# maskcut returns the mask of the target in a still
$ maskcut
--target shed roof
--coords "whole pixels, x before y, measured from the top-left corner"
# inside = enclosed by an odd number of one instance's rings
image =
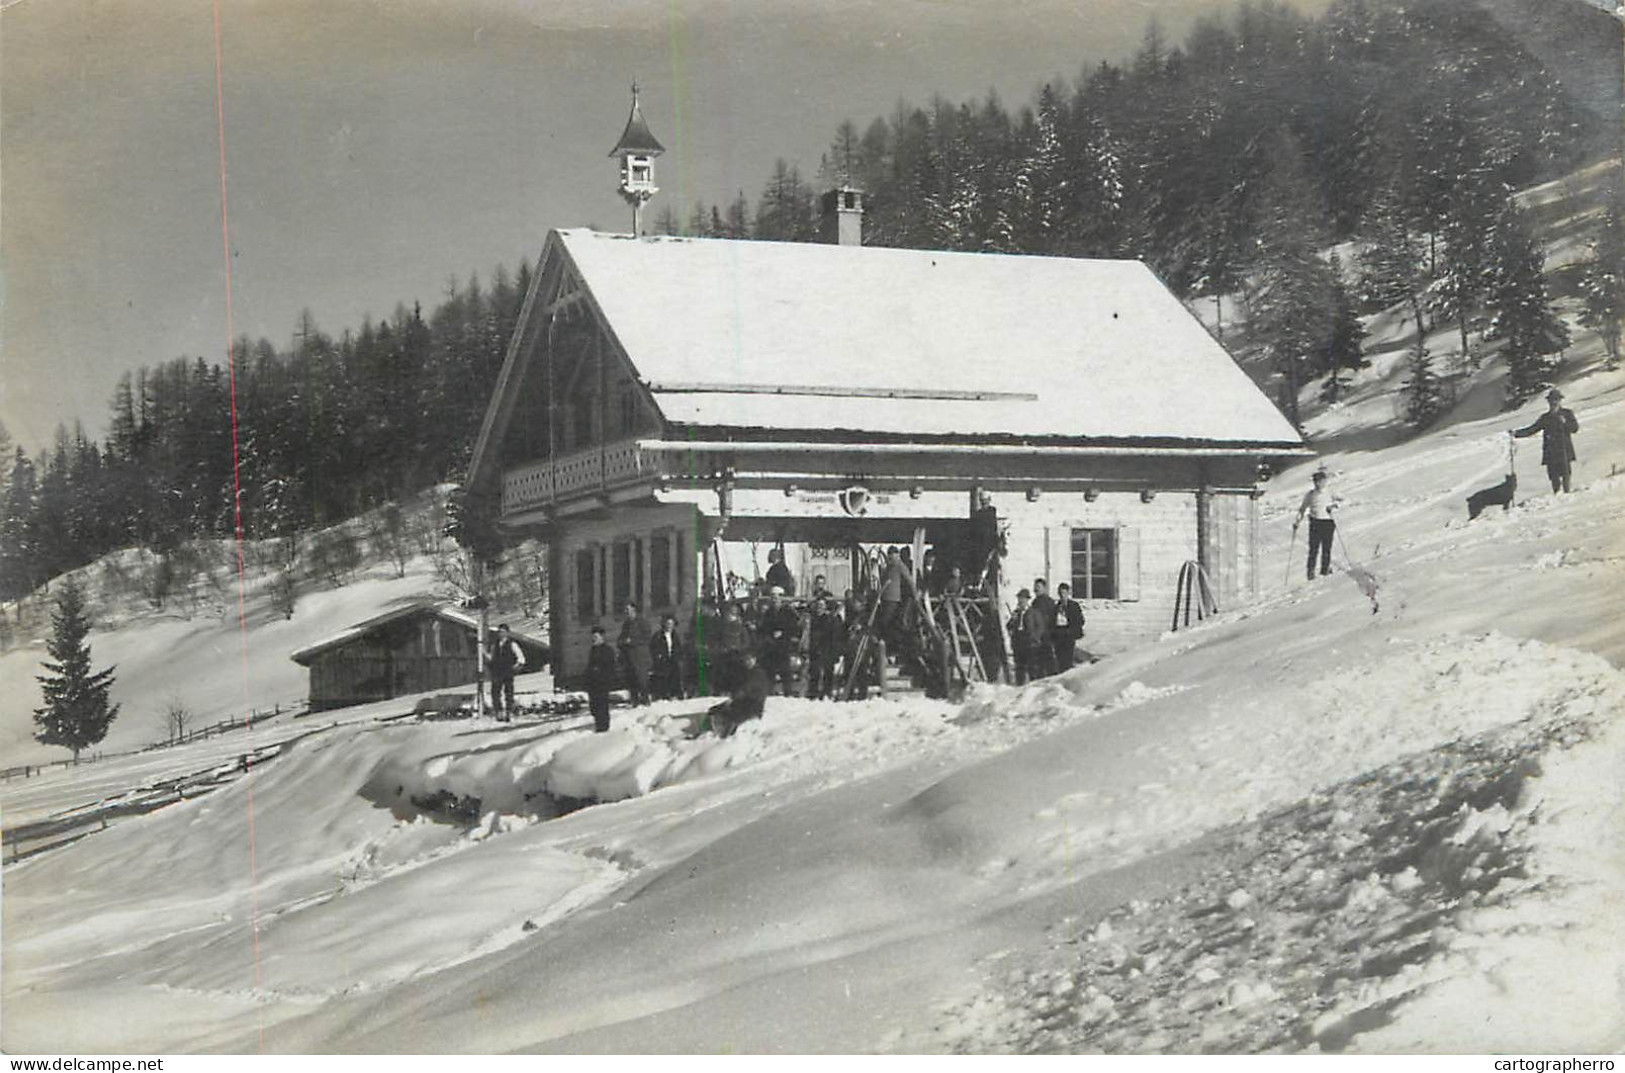
[[[555,234],[665,419],[678,425],[759,430],[835,430],[912,435],[1302,446],[1300,436],[1212,336],[1144,264],[1138,262],[710,239],[625,237],[571,229]],[[771,384],[809,388],[774,394]]]
[[[394,621],[422,614],[428,614],[473,630],[478,629],[478,618],[458,608],[430,601],[416,601],[388,611],[351,626],[337,634],[296,651],[289,657],[302,665],[307,665],[318,655],[358,640],[379,627]],[[542,648],[548,647],[540,639],[509,629],[514,637],[524,643]]]

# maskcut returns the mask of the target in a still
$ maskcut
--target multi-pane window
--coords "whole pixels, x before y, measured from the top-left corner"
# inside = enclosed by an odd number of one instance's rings
[[[650,537],[649,552],[650,603],[652,607],[660,607],[669,606],[672,601],[672,567],[673,563],[672,548],[672,538],[670,534],[658,533]]]
[[[580,549],[575,554],[575,603],[578,620],[584,623],[593,620],[595,607],[595,556],[592,549]]]
[[[1074,597],[1079,599],[1112,600],[1118,599],[1116,530],[1112,529],[1072,529],[1071,534],[1071,583]]]
[[[621,541],[614,544],[612,551],[611,570],[611,596],[613,608],[620,609],[632,598],[633,548],[633,543],[629,541]]]

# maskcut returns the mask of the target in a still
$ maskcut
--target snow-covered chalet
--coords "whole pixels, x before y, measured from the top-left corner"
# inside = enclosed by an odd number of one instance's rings
[[[781,546],[803,579],[817,569],[841,592],[846,547],[907,542],[922,525],[930,542],[948,541],[968,526],[975,495],[988,492],[1006,536],[1004,603],[1036,577],[1069,582],[1087,612],[1086,646],[1097,653],[1123,648],[1169,628],[1181,567],[1200,562],[1222,607],[1246,603],[1258,587],[1256,492],[1271,468],[1306,452],[1300,436],[1176,297],[1140,262],[670,237],[636,237],[570,229],[550,232],[476,444],[468,487],[491,503],[505,532],[543,537],[550,548],[551,639],[562,678],[580,673],[593,623],[611,626],[625,601],[692,623],[698,597],[723,585],[723,547]],[[840,235],[840,213],[861,213],[860,194],[842,189],[824,199]]]

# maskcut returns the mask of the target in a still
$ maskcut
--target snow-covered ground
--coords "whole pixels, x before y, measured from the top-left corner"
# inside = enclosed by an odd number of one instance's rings
[[[729,741],[687,736],[700,701],[616,710],[611,734],[595,737],[585,714],[495,721],[382,722],[383,706],[312,717],[325,727],[221,790],[135,818],[4,870],[3,1047],[9,1051],[1440,1051],[1613,1051],[1625,1043],[1625,622],[1625,382],[1599,367],[1596,339],[1578,331],[1563,384],[1581,423],[1577,491],[1552,497],[1538,466],[1538,441],[1521,441],[1518,504],[1466,523],[1464,497],[1505,473],[1507,429],[1539,412],[1499,413],[1494,372],[1481,372],[1450,423],[1414,438],[1393,427],[1394,363],[1378,360],[1347,403],[1310,421],[1345,502],[1340,550],[1381,581],[1377,611],[1347,573],[1306,584],[1289,525],[1310,467],[1277,476],[1263,502],[1267,575],[1259,601],[1156,643],[1026,688],[984,687],[957,706],[915,697],[836,705],[781,699]],[[80,792],[71,772],[31,803],[0,786],[5,809],[51,810]],[[250,673],[287,653],[250,635]]]

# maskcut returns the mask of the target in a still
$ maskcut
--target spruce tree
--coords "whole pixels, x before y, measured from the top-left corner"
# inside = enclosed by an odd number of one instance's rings
[[[1407,359],[1409,375],[1403,386],[1403,396],[1406,420],[1415,427],[1422,428],[1431,423],[1445,409],[1446,401],[1443,386],[1434,369],[1424,340],[1419,336]]]
[[[72,751],[76,764],[82,750],[103,740],[120,707],[109,703],[108,695],[113,681],[113,667],[92,673],[90,648],[85,640],[90,628],[82,593],[76,584],[66,584],[58,596],[52,618],[53,635],[46,645],[50,658],[42,664],[47,673],[38,677],[45,706],[35,710],[36,740],[43,744],[64,746]]]
[[[1270,168],[1260,197],[1257,237],[1246,296],[1253,338],[1281,377],[1279,396],[1281,409],[1294,425],[1301,425],[1298,394],[1306,378],[1319,370],[1319,358],[1325,351],[1336,282],[1319,252],[1325,236],[1324,219],[1306,177],[1297,144],[1283,128],[1272,142]]]
[[[1619,202],[1614,200],[1606,213],[1590,257],[1583,267],[1580,285],[1584,301],[1580,322],[1598,333],[1603,342],[1607,356],[1607,369],[1619,368],[1622,324],[1625,319],[1625,222]]]
[[[1506,406],[1511,409],[1521,405],[1550,383],[1556,367],[1555,355],[1569,343],[1567,330],[1550,309],[1543,270],[1545,258],[1517,205],[1509,199],[1497,222],[1492,243],[1491,281],[1487,292],[1493,315],[1489,336],[1505,340],[1504,352],[1507,362]]]
[[[1328,402],[1336,402],[1348,386],[1348,374],[1369,364],[1363,357],[1361,347],[1367,333],[1360,322],[1353,299],[1343,280],[1340,260],[1334,252],[1331,262],[1333,281],[1331,321],[1328,332],[1325,361],[1329,376],[1322,390],[1322,398]]]
[[[37,498],[37,470],[22,447],[17,446],[6,483],[5,496],[0,505],[0,599],[16,599],[30,592],[44,573],[44,564],[38,539],[36,502]]]

